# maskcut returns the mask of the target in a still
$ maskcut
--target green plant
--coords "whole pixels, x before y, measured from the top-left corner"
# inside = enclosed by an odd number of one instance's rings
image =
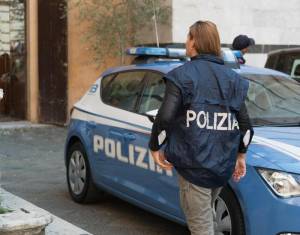
[[[89,48],[93,53],[92,57],[95,62],[101,65],[107,57],[114,57],[118,56],[120,59],[120,64],[124,64],[125,60],[124,53],[126,47],[135,45],[141,42],[142,34],[145,30],[151,32],[150,29],[155,34],[155,20],[158,25],[167,25],[170,18],[170,7],[165,3],[169,2],[165,0],[117,0],[113,1],[101,0],[74,0],[73,3],[68,6],[71,11],[74,7],[78,7],[79,11],[79,15],[78,19],[80,23],[87,22],[87,27],[84,33],[83,41],[88,43]]]
[[[0,196],[0,214],[4,214],[10,212],[12,211],[8,209],[1,206],[1,202],[2,200]],[[0,190],[0,192],[1,192],[1,191]]]
[[[0,214],[4,214],[10,212],[11,212],[11,210],[4,208],[0,206]]]

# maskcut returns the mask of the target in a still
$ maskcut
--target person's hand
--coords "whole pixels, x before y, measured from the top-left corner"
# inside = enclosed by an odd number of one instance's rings
[[[166,170],[170,170],[174,167],[173,166],[170,162],[167,161],[165,157],[164,152],[160,151],[151,151],[151,154],[156,164],[158,164],[162,169]]]
[[[233,180],[236,182],[240,181],[240,179],[246,175],[246,154],[242,153],[238,153],[235,169],[233,175]]]

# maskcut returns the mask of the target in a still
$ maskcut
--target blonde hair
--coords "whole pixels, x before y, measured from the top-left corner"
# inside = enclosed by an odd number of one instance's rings
[[[195,48],[198,53],[201,54],[212,54],[218,56],[222,55],[221,54],[221,46],[219,34],[217,28],[215,24],[209,21],[196,21],[191,27],[190,25],[189,34],[190,39],[194,40],[195,44]]]

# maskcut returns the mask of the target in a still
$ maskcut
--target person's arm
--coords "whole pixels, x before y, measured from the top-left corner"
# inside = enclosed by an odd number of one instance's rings
[[[163,152],[159,151],[165,141],[166,140],[159,140],[159,136],[164,132],[167,133],[179,110],[182,102],[182,98],[181,93],[178,87],[172,82],[167,80],[166,85],[166,90],[164,99],[160,108],[157,116],[154,122],[152,129],[151,138],[150,137],[149,147],[151,151],[151,154],[155,162],[163,169],[167,170],[171,170],[173,166],[167,161],[165,156]]]
[[[239,149],[237,157],[235,169],[233,175],[233,179],[237,182],[243,177],[246,175],[246,154],[248,147],[251,142],[254,132],[250,121],[245,103],[243,103],[241,107],[239,112],[237,114],[237,121],[239,122],[239,126],[241,134],[239,146]]]
[[[254,135],[254,131],[252,126],[250,120],[247,109],[245,103],[243,103],[241,107],[239,112],[237,114],[237,122],[238,120],[241,135],[239,147],[239,153],[246,153],[249,145],[251,143],[253,135]]]
[[[182,104],[182,98],[180,89],[172,82],[168,80],[167,79],[166,85],[166,89],[164,99],[160,108],[153,124],[149,146],[150,150],[154,151],[158,151],[161,147],[163,144],[159,142],[159,136],[164,130],[167,134],[168,127],[169,128],[178,112],[179,111]]]

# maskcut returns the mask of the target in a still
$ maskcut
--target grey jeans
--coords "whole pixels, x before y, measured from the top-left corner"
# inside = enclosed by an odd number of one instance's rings
[[[222,188],[210,189],[197,186],[189,182],[182,177],[178,174],[179,187],[180,191],[180,200],[181,206],[185,215],[188,227],[192,235],[218,235],[216,222],[215,221],[215,215],[213,209],[213,205],[219,194]]]

